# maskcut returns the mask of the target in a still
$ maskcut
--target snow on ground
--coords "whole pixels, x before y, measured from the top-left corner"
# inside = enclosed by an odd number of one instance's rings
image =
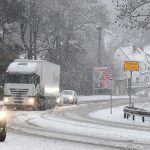
[[[89,116],[94,118],[110,121],[121,123],[130,124],[143,126],[147,126],[150,127],[150,117],[145,117],[145,122],[142,122],[142,117],[140,116],[135,116],[135,121],[133,121],[132,116],[132,114],[130,118],[129,116],[129,119],[125,119],[124,116],[123,107],[125,106],[122,106],[118,107],[112,108],[112,114],[109,112],[111,112],[109,107],[109,109],[100,110],[90,113]],[[150,111],[150,103],[143,103],[141,104],[137,104],[134,106],[140,108]]]
[[[49,139],[39,137],[22,135],[20,134],[9,133],[7,137],[6,142],[0,144],[1,149],[6,150],[10,149],[9,148],[14,150],[18,150],[22,149],[23,150],[28,148],[34,150],[34,149],[39,150],[43,150],[43,149],[47,150],[51,149],[52,150],[74,150],[81,149],[91,150],[89,149],[97,150],[101,150],[101,147],[97,147],[89,145],[69,142],[51,139],[50,137],[53,137],[65,139],[72,138],[72,134],[76,135],[80,135],[86,137],[94,137],[95,143],[97,138],[107,138],[117,140],[133,141],[146,143],[150,141],[150,137],[149,132],[143,131],[138,131],[129,129],[117,128],[106,126],[89,123],[70,120],[59,117],[42,111],[38,112],[26,112],[20,111],[22,112],[13,112],[13,115],[16,115],[15,120],[20,122],[21,123],[28,121],[28,123],[41,127],[47,131],[41,131],[32,131],[32,129],[27,129],[27,133],[28,132],[32,134],[36,134],[35,132],[39,135],[44,135],[45,137],[49,137]],[[104,116],[104,117],[99,119],[106,119],[114,121],[114,120],[125,121],[125,123],[130,122],[132,121],[130,120],[123,119],[123,116],[122,107],[116,107],[118,108],[113,108],[113,114],[111,115],[109,114],[111,110],[107,109],[91,113],[90,116],[97,118]],[[102,100],[110,98],[109,96],[92,96],[88,97],[82,96],[84,97],[80,97],[80,100],[97,100]],[[66,138],[62,135],[59,133],[63,132],[66,133]],[[128,98],[125,96],[120,96],[116,98]],[[142,108],[144,108],[148,105],[143,103]],[[78,140],[81,141],[83,140],[82,137],[78,137]],[[108,150],[108,148],[102,148],[102,149],[103,150]],[[146,149],[143,147],[139,150]],[[8,126],[10,125],[11,128],[11,122]],[[147,109],[149,109],[148,106]]]
[[[67,134],[77,134],[83,136],[88,136],[96,138],[108,138],[116,140],[131,140],[139,142],[143,142],[146,143],[150,141],[150,137],[149,132],[143,131],[138,131],[129,129],[117,128],[100,125],[93,124],[84,122],[73,121],[65,119],[55,116],[47,114],[44,114],[44,117],[46,117],[46,119],[40,117],[38,113],[36,115],[35,113],[33,114],[28,113],[28,115],[22,115],[22,117],[20,113],[19,117],[21,120],[25,120],[28,119],[28,121],[31,125],[32,124],[36,126],[39,126],[47,130],[58,133],[61,132],[63,132]],[[38,132],[38,134],[43,134],[46,136],[52,135],[52,134],[48,132],[43,133]],[[29,117],[30,118],[32,119],[29,120]]]
[[[7,137],[5,142],[0,142],[0,149],[3,150],[28,150],[26,149],[33,150],[92,150],[112,150],[112,147],[111,149],[109,148],[96,146],[85,144],[76,143],[64,141],[48,138],[50,139],[48,139],[36,136],[32,136],[23,134],[13,133],[11,133],[11,132],[7,134]]]
[[[139,131],[128,129],[117,128],[100,125],[93,124],[84,122],[81,122],[69,120],[55,116],[47,114],[44,111],[43,119],[41,116],[43,112],[15,112],[13,113],[18,114],[16,118],[22,122],[28,120],[28,122],[36,126],[39,126],[45,129],[51,131],[49,132],[44,132],[44,133],[39,131],[39,135],[49,136],[52,137],[51,132],[52,131],[56,133],[62,132],[70,134],[75,134],[97,138],[108,138],[116,140],[128,140],[146,143],[150,141],[150,137],[149,132],[143,131]],[[1,149],[6,150],[10,145],[10,149],[17,150],[31,148],[29,149],[35,150],[33,149],[40,150],[44,149],[47,150],[51,149],[60,150],[69,150],[84,149],[88,150],[93,149],[95,149],[89,146],[83,146],[83,144],[76,146],[76,144],[68,143],[60,141],[59,142],[46,139],[43,138],[42,140],[38,138],[33,140],[33,137],[30,138],[29,136],[14,134],[9,133],[7,137],[9,138],[6,141],[7,146],[6,147],[5,143],[0,143],[0,145]],[[109,109],[102,110],[91,113],[90,116],[94,117],[95,118],[106,119],[114,121],[119,120],[119,122],[121,121],[125,121],[125,123],[129,123],[132,121],[130,120],[123,119],[123,116],[122,107],[116,107],[118,108],[113,108],[113,114],[111,115]],[[78,98],[81,100],[101,100],[108,99],[111,97],[107,96],[94,96],[86,97],[85,96]],[[115,98],[129,98],[126,96],[120,96],[118,97],[112,97]],[[145,108],[148,105],[144,103],[143,107]],[[33,132],[28,129],[29,133]],[[19,146],[17,141],[20,141]],[[146,123],[145,123],[143,124],[150,125]],[[17,143],[17,147],[15,146]],[[98,150],[101,148],[97,148]],[[148,106],[147,109],[149,109]],[[134,123],[133,120],[132,123]],[[7,143],[8,141],[9,145]]]

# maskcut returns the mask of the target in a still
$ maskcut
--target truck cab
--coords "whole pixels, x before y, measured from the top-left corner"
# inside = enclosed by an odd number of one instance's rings
[[[44,60],[23,60],[17,59],[9,65],[6,71],[4,79],[4,105],[9,109],[13,108],[20,109],[40,110],[44,110],[52,108],[54,108],[56,103],[56,97],[58,97],[59,92],[60,72],[60,68],[58,65],[48,62]]]
[[[40,78],[38,74],[36,74],[36,64],[34,63],[30,63],[14,62],[10,64],[6,72],[4,79],[5,84],[4,85],[4,104],[7,108],[11,109],[13,107],[21,108],[21,107],[25,108],[29,107],[33,109],[33,105],[35,108],[35,97],[37,97],[39,90],[39,88]]]

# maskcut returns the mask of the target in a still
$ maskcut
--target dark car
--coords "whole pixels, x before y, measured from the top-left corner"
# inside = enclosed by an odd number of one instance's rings
[[[6,116],[7,118],[6,108],[2,107],[1,109],[0,107],[0,140],[1,142],[5,141],[6,137],[7,130],[6,129]]]

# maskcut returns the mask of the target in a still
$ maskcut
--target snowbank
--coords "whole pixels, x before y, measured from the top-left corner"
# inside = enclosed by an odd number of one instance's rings
[[[110,112],[110,108],[108,109],[100,110],[90,113],[89,116],[94,118],[99,119],[115,122],[127,124],[133,125],[144,126],[150,126],[150,117],[145,117],[145,122],[142,122],[142,117],[140,116],[135,116],[135,121],[132,120],[132,114],[130,118],[129,116],[129,119],[125,119],[124,116],[123,107],[125,106],[119,106],[121,107],[116,107],[112,109],[112,115]],[[150,103],[146,103],[142,104],[136,104],[135,108],[136,107],[140,108],[150,111]]]
[[[83,102],[86,101],[100,101],[109,100],[110,99],[110,95],[95,95],[93,96],[78,96],[78,101],[82,102],[83,100]],[[121,96],[112,96],[112,99],[125,99],[129,98],[129,96],[125,96],[123,95]],[[131,97],[133,98],[137,98],[139,97],[133,96]]]

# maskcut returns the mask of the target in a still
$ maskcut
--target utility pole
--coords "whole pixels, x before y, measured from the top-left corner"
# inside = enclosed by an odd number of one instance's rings
[[[131,102],[132,90],[132,72],[134,71],[130,71],[130,87],[129,100],[129,106],[130,108],[132,103]]]
[[[102,30],[103,28],[99,26],[97,29],[98,29],[98,38],[99,36],[98,41],[99,39],[98,44],[98,66],[102,66]]]
[[[2,28],[3,32],[2,43],[3,51],[5,48],[5,27],[4,22]]]

